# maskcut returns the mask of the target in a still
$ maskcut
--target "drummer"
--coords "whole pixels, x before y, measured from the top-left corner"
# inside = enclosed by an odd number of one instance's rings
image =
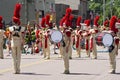
[[[69,29],[70,23],[73,21],[69,18],[73,16],[71,15],[72,11],[71,8],[67,8],[66,11],[66,13],[64,17],[63,18],[63,22],[62,23],[63,27],[62,28],[64,29],[63,34],[64,35],[63,40],[60,45],[61,45],[62,51],[62,55],[64,62],[64,68],[65,66],[64,74],[69,74],[70,73],[69,70],[69,56],[70,50],[69,49],[71,48],[68,48],[72,45],[70,45],[71,41],[71,31]]]
[[[115,36],[114,34],[115,37],[114,38],[113,46],[112,44],[109,48],[109,59],[110,65],[110,69],[109,73],[114,74],[115,74],[116,70],[116,57],[118,54],[118,47],[119,41],[119,37],[117,37],[118,30],[115,26],[115,24],[117,21],[117,17],[116,16],[112,16],[112,18],[110,19],[110,23],[109,27],[110,25],[110,30],[114,32]]]
[[[119,38],[120,40],[120,17],[118,20],[119,28],[118,26],[118,31],[117,35]],[[120,48],[120,43],[119,45],[119,50]]]

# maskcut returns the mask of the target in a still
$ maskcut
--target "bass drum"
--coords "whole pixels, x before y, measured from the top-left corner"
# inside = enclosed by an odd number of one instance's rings
[[[96,39],[96,44],[99,46],[103,46],[108,47],[112,45],[114,41],[114,36],[113,38],[112,34],[104,32],[100,33],[98,33],[95,39]]]
[[[50,40],[54,43],[58,43],[62,41],[63,37],[62,33],[58,30],[51,30],[50,33]]]

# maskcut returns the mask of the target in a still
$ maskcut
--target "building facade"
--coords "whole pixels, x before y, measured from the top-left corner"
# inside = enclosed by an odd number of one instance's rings
[[[62,17],[65,13],[66,8],[70,7],[71,9],[72,7],[73,13],[72,13],[76,19],[80,14],[84,20],[87,17],[88,5],[87,6],[88,1],[86,0],[74,0],[76,1],[72,0],[10,0],[12,1],[6,0],[1,0],[0,3],[1,8],[0,6],[0,8],[1,12],[0,10],[0,15],[4,17],[3,18],[6,23],[6,24],[12,21],[12,18],[15,4],[18,2],[20,2],[22,4],[21,15],[21,21],[23,24],[27,24],[29,20],[30,21],[34,21],[32,20],[38,21],[38,23],[39,23],[41,19],[44,15],[48,13],[52,15],[53,21],[54,22],[58,23],[56,24],[59,25],[59,22]]]
[[[55,0],[55,3],[58,4],[63,4],[71,6],[69,7],[72,8],[74,10],[78,10],[78,7],[80,3],[80,0]]]
[[[6,23],[7,23],[11,22],[13,14],[15,3],[18,1],[16,0],[12,0],[12,2],[11,2],[8,0],[1,0],[0,3],[0,14],[3,18]]]
[[[56,8],[56,22],[58,26],[60,22],[60,20],[63,16],[65,14],[66,8],[70,7],[72,9],[72,13],[74,17],[74,19],[77,18],[78,14],[78,7],[80,3],[80,0],[74,0],[76,1],[72,0],[55,0]],[[73,24],[74,22],[76,20],[73,20]]]
[[[87,11],[88,13],[88,0],[80,0],[79,9],[79,15],[81,15],[84,22],[84,18],[85,20],[88,16]]]
[[[21,18],[20,16],[21,20],[22,25],[23,24],[27,24],[28,21],[35,20],[35,7],[34,0],[10,0],[12,1],[8,0],[1,0],[0,3],[1,8],[0,6],[0,8],[1,12],[0,10],[0,15],[4,17],[3,18],[6,24],[9,24],[12,20],[14,8],[16,3],[19,2],[22,4],[21,13]]]
[[[55,16],[55,0],[35,0],[35,4],[36,14],[36,18],[38,25],[41,21],[41,18],[45,16],[45,15],[49,13],[51,16]],[[53,20],[55,23],[56,18],[55,20]]]
[[[65,15],[65,11],[67,7],[68,9],[69,5],[61,4],[57,4],[55,5],[56,9],[55,12],[56,10],[56,24],[59,25],[60,21],[60,19]]]
[[[44,14],[52,12],[55,12],[55,0],[35,0],[35,6],[37,11],[44,11]]]

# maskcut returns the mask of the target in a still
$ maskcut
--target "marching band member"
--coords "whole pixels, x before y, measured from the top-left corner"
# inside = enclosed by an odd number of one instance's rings
[[[117,35],[119,38],[120,40],[120,25],[118,31]],[[120,19],[118,19],[118,23],[120,24]],[[119,45],[119,50],[120,48],[120,43]]]
[[[22,33],[22,29],[24,28],[20,26],[20,14],[21,4],[19,3],[18,2],[15,6],[14,14],[13,19],[14,25],[10,27],[9,27],[11,34],[10,33],[9,37],[11,41],[12,54],[14,65],[15,74],[19,74],[20,73],[20,69],[21,55],[22,50],[21,49],[24,43],[24,39]]]
[[[63,27],[69,30],[70,26],[71,28],[72,27],[72,23],[73,15],[71,15],[72,10],[69,8],[66,9],[65,19]],[[72,59],[72,43],[70,41],[70,44],[68,48],[69,48],[69,58]],[[65,27],[69,27],[69,28],[67,28]],[[71,35],[70,38],[71,40]],[[71,31],[71,33],[72,33],[72,32]]]
[[[77,27],[75,31],[75,40],[76,50],[78,57],[81,57],[81,46],[80,45],[81,35],[80,31],[81,32],[80,28],[81,29],[80,21],[81,23],[81,16],[79,16],[77,20],[76,26],[77,24],[76,28]]]
[[[64,62],[65,69],[64,73],[67,74],[69,74],[69,55],[70,51],[69,50],[71,39],[70,35],[71,37],[71,32],[68,30],[66,30],[64,35],[65,47],[62,48],[64,48],[63,51],[63,55],[62,53]]]
[[[43,35],[45,28],[46,28],[45,21],[46,20],[45,17],[43,17],[40,24],[42,29],[41,28],[42,35],[40,32],[40,39],[42,46],[42,51],[45,59],[46,56],[45,53],[45,48],[44,43],[45,45],[45,40],[43,39],[45,39]]]
[[[90,44],[91,48],[92,53],[93,51],[93,59],[97,59],[97,51],[96,44],[95,37],[98,32],[98,25],[99,27],[98,21],[100,17],[98,16],[96,16],[94,20],[94,29],[91,29],[91,35],[90,42],[91,46]]]
[[[71,38],[71,32],[68,27],[70,26],[70,22],[71,22],[69,19],[72,11],[71,8],[67,8],[66,11],[65,18],[66,16],[65,21],[66,22],[62,22],[66,24],[63,25],[64,30],[63,35],[64,35],[63,40],[61,43],[62,47],[63,52],[62,50],[62,56],[64,61],[64,65],[65,69],[64,74],[69,74],[70,73],[69,70],[69,58],[70,52],[69,48],[70,50],[69,46],[70,48]]]
[[[112,18],[110,19],[110,23],[109,27],[110,25],[110,30],[114,32],[114,37],[115,35],[113,45],[112,44],[109,48],[109,57],[110,67],[110,71],[109,72],[113,74],[115,73],[116,69],[116,55],[118,55],[118,47],[119,41],[119,37],[117,37],[117,33],[118,31],[116,27],[115,29],[115,24],[117,21],[117,17],[116,16],[112,16]]]
[[[47,15],[43,18],[42,19],[41,26],[45,29],[43,30],[42,43],[42,47],[45,60],[46,59],[50,59],[50,47],[49,42],[50,44],[49,37],[49,36],[47,32],[47,29],[49,26],[50,15]]]
[[[90,27],[90,20],[88,19],[89,20],[85,20],[84,22],[86,25],[86,30],[83,34],[83,35],[85,38],[85,47],[87,56],[90,57],[90,47],[89,43],[90,37],[90,31],[89,33]]]
[[[3,42],[4,36],[4,32],[3,28],[2,19],[3,19],[1,15],[0,17],[0,59],[3,59],[4,58],[3,51],[3,46],[4,40]]]
[[[64,30],[63,34],[64,38],[63,36],[63,41],[61,42],[60,43],[61,54],[64,61],[64,65],[65,69],[64,74],[69,74],[70,73],[69,70],[69,51],[70,53],[69,48],[71,40],[70,35],[71,37],[71,33],[69,29],[68,31],[66,27],[66,30]]]
[[[98,30],[92,29],[90,31],[91,35],[90,40],[90,49],[93,53],[93,59],[97,59],[97,49],[96,44],[95,37],[98,32]]]

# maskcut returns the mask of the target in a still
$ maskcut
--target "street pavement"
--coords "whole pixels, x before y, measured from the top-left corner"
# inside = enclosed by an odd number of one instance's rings
[[[117,57],[117,65],[116,74],[110,74],[108,73],[109,69],[109,58],[108,54],[107,49],[102,47],[98,47],[98,58],[99,59],[95,60],[91,58],[86,57],[85,50],[82,50],[82,56],[81,58],[77,58],[77,56],[75,52],[75,50],[73,50],[73,58],[74,59],[70,60],[70,74],[63,74],[64,70],[64,64],[62,59],[57,56],[59,55],[53,54],[53,46],[51,49],[51,59],[49,60],[44,60],[43,55],[39,54],[32,55],[30,54],[22,54],[21,65],[21,74],[13,74],[13,67],[12,62],[13,64],[12,57],[13,56],[7,56],[7,50],[4,50],[4,59],[0,59],[0,80],[120,80],[120,49],[119,51],[119,55]],[[59,50],[55,50],[58,52],[59,54]]]

